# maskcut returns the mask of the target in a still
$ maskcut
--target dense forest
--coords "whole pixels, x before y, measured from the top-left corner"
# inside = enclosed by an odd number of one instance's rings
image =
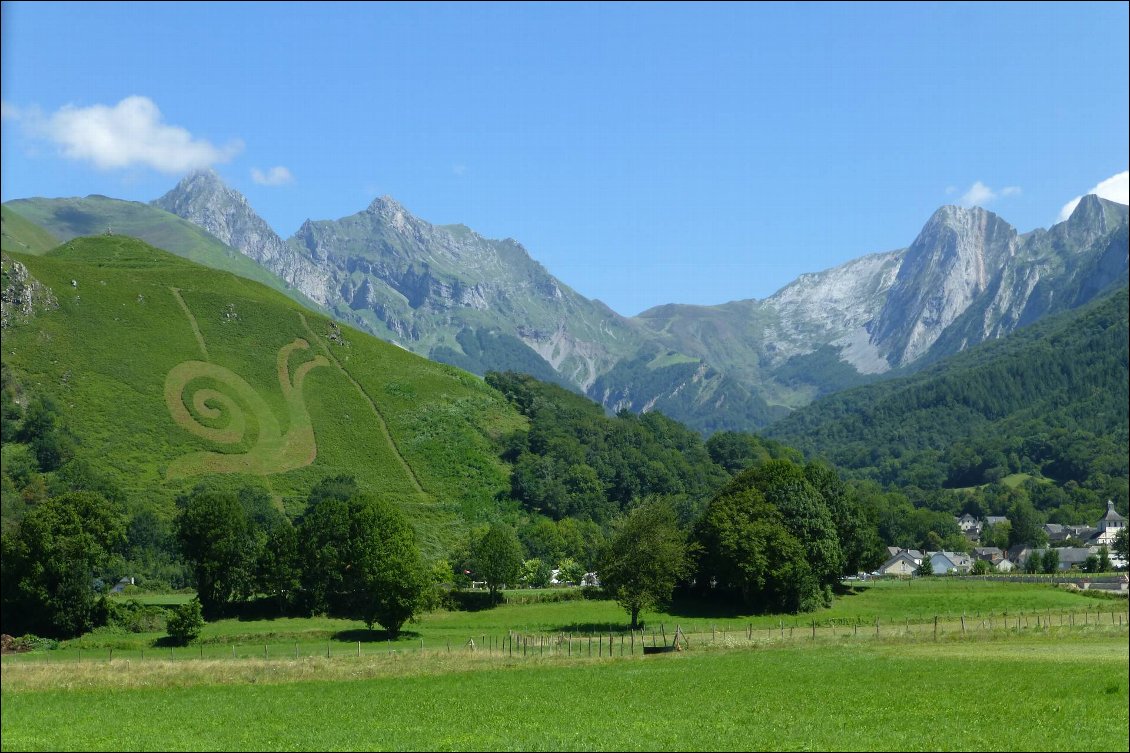
[[[874,481],[885,490],[901,490],[921,505],[947,511],[1002,514],[1016,499],[1028,499],[1051,523],[1094,524],[1110,498],[1125,514],[1130,472],[1128,362],[1127,287],[1081,308],[1048,318],[997,341],[986,343],[912,375],[829,395],[771,427],[766,433],[803,451],[809,457],[824,457],[852,479]]]

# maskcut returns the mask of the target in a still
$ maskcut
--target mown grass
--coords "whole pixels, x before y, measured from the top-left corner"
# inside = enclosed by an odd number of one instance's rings
[[[1125,629],[1105,632],[1022,634],[990,641],[886,642],[840,645],[788,645],[724,651],[695,651],[644,658],[494,660],[439,654],[284,661],[105,663],[79,670],[41,665],[4,665],[3,750],[802,750],[1127,750],[1128,655]]]

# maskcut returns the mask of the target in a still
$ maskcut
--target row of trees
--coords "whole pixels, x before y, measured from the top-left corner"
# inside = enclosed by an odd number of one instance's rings
[[[371,630],[378,624],[394,636],[426,603],[431,575],[417,544],[414,530],[401,511],[382,499],[359,492],[352,477],[333,477],[318,484],[312,491],[305,511],[293,525],[271,505],[269,497],[253,487],[241,494],[200,489],[185,498],[175,522],[176,538],[193,571],[204,615],[209,618],[222,614],[230,603],[263,593],[276,599],[280,610],[329,614],[362,620]]]
[[[832,469],[818,464],[802,465],[786,460],[770,460],[742,473],[710,500],[700,518],[688,527],[680,524],[676,509],[669,499],[653,496],[633,506],[612,521],[608,538],[598,559],[598,574],[603,587],[626,609],[635,628],[642,610],[666,603],[679,583],[687,584],[713,599],[739,599],[745,607],[766,611],[808,612],[830,602],[832,590],[843,574],[878,565],[885,552],[864,511]],[[473,546],[477,576],[486,581],[493,595],[504,585],[519,582],[523,550],[513,527],[496,523]]]

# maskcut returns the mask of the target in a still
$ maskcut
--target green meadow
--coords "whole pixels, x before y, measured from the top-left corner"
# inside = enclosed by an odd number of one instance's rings
[[[176,649],[157,648],[158,635],[93,633],[50,650],[3,657],[3,750],[786,750],[821,749],[918,750],[1126,750],[1128,741],[1128,618],[1124,599],[1095,599],[1049,585],[940,579],[874,583],[858,587],[816,615],[706,615],[686,604],[646,615],[644,632],[624,633],[624,613],[612,601],[550,601],[556,592],[508,592],[509,603],[481,611],[438,611],[425,615],[393,643],[353,622],[329,619],[227,619],[208,624],[199,645]],[[690,637],[683,651],[644,657],[641,650],[661,628],[669,641],[676,625]]]

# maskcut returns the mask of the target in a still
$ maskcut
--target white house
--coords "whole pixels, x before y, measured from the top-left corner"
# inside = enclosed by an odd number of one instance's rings
[[[1127,523],[1125,518],[1115,510],[1113,501],[1108,500],[1107,511],[1097,524],[1098,531],[1087,543],[1093,546],[1103,546],[1112,547],[1115,539],[1119,531],[1126,527]]]

